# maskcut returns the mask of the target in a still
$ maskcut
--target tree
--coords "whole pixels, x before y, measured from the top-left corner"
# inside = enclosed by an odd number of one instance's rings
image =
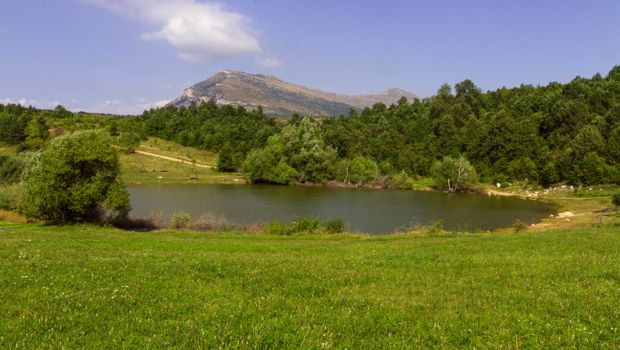
[[[436,187],[440,189],[445,190],[452,193],[456,192],[469,190],[474,188],[478,181],[476,172],[473,166],[461,155],[457,160],[449,156],[445,156],[442,161],[436,161],[431,170],[431,174],[433,178]]]
[[[304,117],[298,125],[289,125],[284,128],[281,133],[282,141],[285,148],[284,151],[288,159],[288,163],[299,173],[299,181],[318,182],[322,182],[333,177],[334,166],[337,156],[336,151],[331,147],[325,143],[323,134],[317,123],[313,121],[308,117]]]
[[[50,138],[49,127],[42,116],[38,116],[30,121],[24,130],[24,134],[26,138],[23,144],[24,148],[31,150],[35,150],[41,148],[45,142]]]
[[[295,181],[298,176],[297,171],[287,163],[287,158],[285,154],[286,149],[281,136],[278,134],[269,138],[267,146],[263,149],[256,149],[250,152],[242,167],[249,181],[253,183],[263,183],[288,184]]]
[[[124,148],[126,153],[133,153],[135,152],[135,148],[139,146],[140,142],[140,138],[139,135],[133,132],[122,132],[118,138],[118,140],[119,144]]]
[[[23,174],[23,181],[25,194],[24,207],[20,209],[26,217],[57,223],[88,221],[97,221],[104,214],[116,217],[126,216],[130,209],[128,193],[119,179],[120,169],[117,153],[111,145],[109,137],[103,131],[84,131],[63,136],[53,139],[48,148],[35,154],[31,166]]]
[[[73,116],[73,113],[69,111],[63,106],[59,104],[59,105],[56,106],[54,110],[53,115],[55,118],[59,118],[61,119],[68,118]]]

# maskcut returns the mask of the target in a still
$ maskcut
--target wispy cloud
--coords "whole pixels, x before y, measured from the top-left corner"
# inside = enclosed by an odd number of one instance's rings
[[[210,2],[200,2],[196,0],[81,0],[99,6],[119,15],[127,16],[157,26],[157,30],[143,33],[142,38],[146,40],[164,40],[177,49],[178,57],[185,61],[193,63],[204,63],[230,56],[257,53],[261,52],[261,47],[255,34],[249,25],[249,18],[243,15],[225,10],[222,4]]]
[[[42,102],[28,98],[23,98],[15,100],[8,98],[0,98],[0,104],[19,104],[25,107],[34,107],[40,109],[53,109],[57,106],[62,104],[66,108],[74,112],[84,111],[96,113],[102,113],[124,115],[131,115],[140,114],[144,111],[149,109],[163,107],[171,101],[169,100],[160,100],[152,101],[142,98],[134,99],[129,101],[125,101],[120,99],[114,99],[108,100],[89,106],[80,106],[76,104],[78,100],[72,100],[70,105],[66,105],[58,101],[50,101]]]
[[[16,100],[8,98],[0,98],[0,104],[17,104],[21,105],[25,107],[30,107],[30,106],[41,109],[51,109],[62,103],[58,101],[42,102],[32,99],[24,97]]]
[[[157,108],[165,106],[171,100],[165,100],[149,101],[145,99],[136,99],[128,102],[118,99],[114,99],[110,100],[107,100],[86,109],[87,111],[91,112],[112,114],[125,115],[132,115],[139,114],[146,110],[153,108]]]
[[[267,58],[263,58],[256,61],[256,64],[263,67],[268,68],[273,68],[278,67],[282,65],[282,62],[275,58],[269,57]]]

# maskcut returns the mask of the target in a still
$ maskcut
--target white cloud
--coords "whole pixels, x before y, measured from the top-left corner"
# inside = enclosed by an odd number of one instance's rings
[[[177,49],[179,58],[192,63],[203,63],[226,57],[261,52],[261,48],[255,34],[249,26],[249,20],[246,16],[225,10],[221,4],[210,2],[200,2],[196,0],[83,0],[82,1],[97,5],[117,14],[144,21],[158,27],[159,29],[141,34],[144,40],[164,40]]]
[[[170,100],[162,100],[150,101],[143,98],[140,98],[127,102],[117,99],[107,100],[90,107],[85,107],[76,105],[77,100],[72,100],[72,106],[62,105],[66,108],[74,112],[83,111],[98,113],[118,114],[121,115],[140,114],[144,111],[153,108],[159,108],[164,106],[170,102]],[[16,100],[8,98],[0,98],[0,104],[19,104],[25,107],[31,106],[40,109],[53,109],[62,103],[59,101],[39,102],[39,101],[27,98],[23,98]]]
[[[275,58],[264,58],[256,61],[256,64],[263,67],[270,68],[278,67],[282,65],[282,62],[279,60]]]
[[[130,102],[125,102],[118,99],[107,100],[85,110],[89,112],[125,115],[133,115],[140,114],[144,111],[153,108],[157,108],[165,106],[171,100],[146,101],[148,100],[140,98],[142,99],[136,99]]]

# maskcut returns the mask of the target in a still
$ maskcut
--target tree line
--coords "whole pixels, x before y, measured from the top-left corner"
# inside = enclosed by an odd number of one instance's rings
[[[251,181],[282,184],[335,181],[358,185],[371,183],[383,186],[407,186],[412,179],[446,172],[440,161],[449,156],[448,163],[471,166],[483,182],[525,181],[545,186],[557,183],[581,184],[620,183],[620,66],[616,66],[604,76],[597,74],[590,78],[578,77],[565,84],[553,82],[545,86],[524,85],[484,92],[468,79],[453,86],[444,84],[433,97],[411,101],[404,98],[389,107],[379,102],[362,110],[352,109],[348,115],[316,118],[296,115],[285,120],[266,116],[261,109],[247,111],[244,107],[220,106],[211,101],[179,108],[171,106],[145,111],[142,115],[131,117],[86,118],[59,108],[53,111],[39,111],[14,105],[0,106],[0,142],[19,145],[24,149],[35,149],[47,141],[46,123],[79,119],[84,125],[97,124],[122,140],[133,141],[150,136],[158,137],[186,145],[219,153],[218,169],[222,171],[244,171]]]
[[[186,145],[220,152],[220,169],[224,171],[246,171],[251,181],[275,183],[339,181],[353,183],[385,182],[402,183],[407,177],[430,176],[435,162],[447,157],[468,159],[484,182],[526,181],[546,186],[562,182],[573,184],[620,183],[620,66],[616,66],[604,77],[598,74],[589,79],[578,77],[565,84],[553,82],[545,86],[526,85],[483,92],[469,79],[453,86],[444,85],[430,98],[409,101],[404,98],[389,107],[379,102],[360,111],[352,109],[349,114],[330,118],[309,118],[295,115],[286,122],[264,115],[261,110],[248,111],[241,107],[219,106],[212,102],[178,108],[168,107],[147,111],[135,120],[141,122],[143,135],[157,136]]]

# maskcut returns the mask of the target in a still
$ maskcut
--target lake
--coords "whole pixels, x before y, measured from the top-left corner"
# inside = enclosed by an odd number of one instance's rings
[[[376,234],[393,232],[437,220],[443,220],[445,229],[456,230],[490,230],[511,225],[518,219],[529,224],[536,222],[554,212],[555,208],[548,203],[511,197],[460,194],[456,195],[434,192],[397,190],[354,189],[319,187],[252,185],[204,185],[137,185],[128,187],[131,196],[132,214],[136,216],[145,216],[152,212],[162,212],[167,218],[171,213],[183,211],[190,214],[193,220],[206,213],[223,215],[231,222],[241,224],[278,220],[289,221],[298,217],[315,215],[325,219],[339,217],[348,222],[350,231]]]

